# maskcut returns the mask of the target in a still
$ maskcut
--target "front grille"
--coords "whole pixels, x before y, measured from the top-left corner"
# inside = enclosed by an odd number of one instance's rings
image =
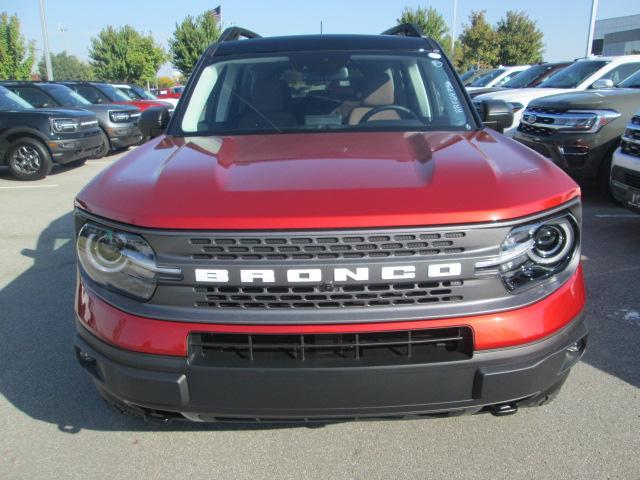
[[[634,188],[639,189],[640,189],[640,174],[630,172],[626,172],[624,176],[624,183]]]
[[[448,328],[357,333],[307,334],[238,334],[216,333],[193,333],[188,336],[190,363],[197,365],[224,367],[284,367],[291,366],[346,367],[375,365],[418,364],[466,360],[472,357],[473,347],[473,336],[470,327],[454,327]]]
[[[464,283],[461,279],[456,281],[357,285],[297,286],[268,287],[258,286],[193,286],[197,296],[196,307],[206,308],[281,309],[379,307],[405,305],[421,305],[442,302],[456,302],[465,299],[460,290]]]
[[[625,132],[624,136],[634,140],[640,140],[640,129],[632,128],[627,128]]]
[[[249,237],[196,237],[189,240],[190,245],[195,248],[191,255],[192,260],[242,260],[251,261],[274,260],[292,261],[301,260],[324,260],[374,258],[431,256],[445,254],[462,254],[466,249],[460,244],[466,234],[460,231],[449,232],[408,233],[369,235],[328,235]]]
[[[640,126],[640,116],[634,116],[631,121],[631,123],[632,125],[636,125]]]
[[[544,115],[545,114],[556,115],[565,113],[565,109],[552,108],[540,107],[529,107],[528,106],[527,111],[531,113],[535,113],[536,115],[540,114]]]
[[[518,131],[531,135],[540,136],[549,136],[553,134],[554,130],[550,128],[542,127],[526,124],[521,122],[518,127]]]
[[[633,156],[640,157],[640,144],[637,144],[629,142],[623,140],[621,144],[621,149],[622,153]]]

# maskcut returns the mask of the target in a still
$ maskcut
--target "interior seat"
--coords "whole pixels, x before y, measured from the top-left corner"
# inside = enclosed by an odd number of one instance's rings
[[[288,85],[278,77],[277,73],[271,71],[271,75],[266,75],[255,78],[251,86],[248,101],[250,105],[246,105],[246,112],[240,119],[238,123],[238,128],[247,130],[256,129],[265,129],[272,128],[274,124],[277,127],[291,127],[297,124],[296,117],[289,109],[291,102],[291,91]]]
[[[381,106],[392,105],[395,103],[395,94],[393,81],[391,75],[385,71],[366,74],[363,80],[363,91],[364,97],[360,106],[353,108],[349,117],[349,125],[357,125],[365,114],[366,114],[374,108]],[[373,115],[369,120],[398,120],[401,118],[397,111],[387,110]]]

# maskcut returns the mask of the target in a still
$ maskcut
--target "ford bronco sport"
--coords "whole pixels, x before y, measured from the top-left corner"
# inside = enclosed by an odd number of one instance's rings
[[[498,129],[512,122],[512,111],[505,102],[482,102],[477,112],[440,47],[410,25],[401,25],[378,35],[320,35],[264,38],[236,26],[229,29],[200,58],[173,117],[155,108],[141,113],[140,128],[149,136],[166,131],[98,175],[76,198],[76,216],[78,264],[76,353],[108,404],[120,412],[162,422],[178,419],[198,421],[331,421],[348,418],[394,417],[487,411],[498,415],[513,413],[521,406],[541,405],[554,397],[585,349],[587,332],[582,318],[585,295],[580,257],[580,191],[563,171],[535,152],[483,126],[483,119]]]

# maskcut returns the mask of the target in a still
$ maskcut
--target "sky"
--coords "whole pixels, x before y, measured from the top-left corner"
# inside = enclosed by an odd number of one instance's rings
[[[194,15],[221,5],[223,26],[239,25],[265,36],[310,33],[319,33],[322,20],[324,33],[378,33],[394,25],[404,7],[432,6],[441,12],[450,25],[453,18],[453,0],[410,1],[406,0],[367,1],[363,0],[237,0],[233,1],[201,0],[45,0],[50,48],[53,53],[64,50],[86,61],[91,38],[107,25],[120,26],[128,24],[145,33],[151,32],[158,43],[165,47],[177,23],[189,14]],[[592,0],[458,0],[456,34],[460,33],[472,10],[485,9],[490,23],[495,24],[508,9],[525,11],[537,24],[544,34],[546,61],[557,61],[584,56]],[[42,49],[42,34],[39,16],[39,0],[0,0],[0,11],[17,14],[22,22],[22,32],[26,39],[36,41],[36,47]],[[598,19],[636,14],[640,14],[640,0],[599,0]],[[167,64],[161,70],[161,74],[171,73],[171,67]]]

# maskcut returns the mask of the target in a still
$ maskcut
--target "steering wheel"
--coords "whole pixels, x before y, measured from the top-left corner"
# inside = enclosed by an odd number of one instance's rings
[[[411,110],[403,106],[393,104],[389,105],[384,105],[376,107],[365,113],[358,123],[359,124],[365,123],[371,119],[375,115],[381,112],[389,110],[395,111],[399,112],[401,117],[404,115],[404,118],[412,118],[416,120],[419,120],[418,116]]]

